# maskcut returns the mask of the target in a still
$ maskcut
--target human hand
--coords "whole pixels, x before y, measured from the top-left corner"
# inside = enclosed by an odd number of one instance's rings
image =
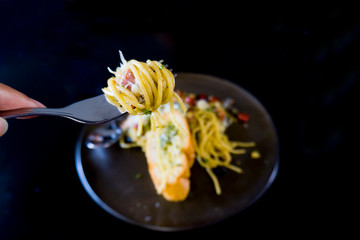
[[[4,84],[0,83],[0,110],[5,110],[21,108],[28,107],[36,108],[41,107],[45,107],[43,104],[12,88]],[[1,118],[0,119],[0,137],[5,134],[8,128],[8,124],[5,119]]]

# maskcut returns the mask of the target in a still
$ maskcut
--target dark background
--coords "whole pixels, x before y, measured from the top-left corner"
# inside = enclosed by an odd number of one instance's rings
[[[339,201],[353,198],[348,188],[354,175],[349,173],[359,155],[355,153],[357,140],[351,141],[351,136],[358,128],[356,113],[358,109],[357,89],[360,75],[360,1],[339,1],[335,4],[319,1],[282,3],[275,1],[260,2],[208,1],[88,1],[82,0],[50,1],[0,0],[0,82],[13,87],[50,107],[62,107],[75,101],[99,94],[109,75],[108,66],[114,70],[119,63],[118,50],[122,50],[127,59],[148,60],[164,60],[174,72],[191,72],[211,74],[235,82],[252,93],[261,101],[273,118],[280,139],[280,168],[275,182],[261,198],[246,210],[218,224],[177,234],[206,234],[221,233],[225,236],[294,236],[314,234],[313,230],[322,235],[340,230],[339,224],[347,219],[334,216],[338,213],[345,213],[345,205]],[[81,185],[75,169],[74,158],[75,144],[82,125],[63,118],[40,117],[27,120],[9,120],[9,129],[6,135],[0,138],[0,239],[82,239],[93,237],[104,239],[118,239],[129,233],[134,237],[141,233],[155,235],[159,233],[122,222],[105,212],[91,200]],[[348,225],[343,234],[352,228]]]

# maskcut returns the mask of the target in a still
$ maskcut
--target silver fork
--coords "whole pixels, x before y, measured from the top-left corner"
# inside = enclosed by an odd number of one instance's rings
[[[19,117],[36,116],[56,116],[68,118],[81,123],[90,124],[95,124],[104,123],[115,119],[120,117],[125,114],[121,112],[114,106],[108,103],[106,99],[104,94],[95,97],[89,98],[72,104],[67,106],[63,108],[24,108],[9,110],[0,110],[0,117],[7,119]]]

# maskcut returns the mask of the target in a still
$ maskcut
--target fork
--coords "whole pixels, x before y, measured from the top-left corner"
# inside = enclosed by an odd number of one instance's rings
[[[98,96],[79,101],[63,108],[23,108],[8,110],[0,110],[0,117],[7,119],[19,117],[36,116],[56,116],[68,118],[81,123],[90,124],[95,124],[104,123],[118,118],[127,113],[125,112],[121,112],[114,106],[107,102],[104,94]]]

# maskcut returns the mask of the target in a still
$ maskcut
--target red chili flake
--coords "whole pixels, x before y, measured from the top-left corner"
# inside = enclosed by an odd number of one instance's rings
[[[207,95],[205,94],[198,94],[197,97],[197,99],[205,99],[206,100],[207,99]]]
[[[242,113],[238,113],[237,116],[238,120],[244,123],[248,122],[250,117],[248,114]]]
[[[209,96],[209,100],[210,102],[214,102],[219,101],[219,98],[218,98],[214,96]]]

